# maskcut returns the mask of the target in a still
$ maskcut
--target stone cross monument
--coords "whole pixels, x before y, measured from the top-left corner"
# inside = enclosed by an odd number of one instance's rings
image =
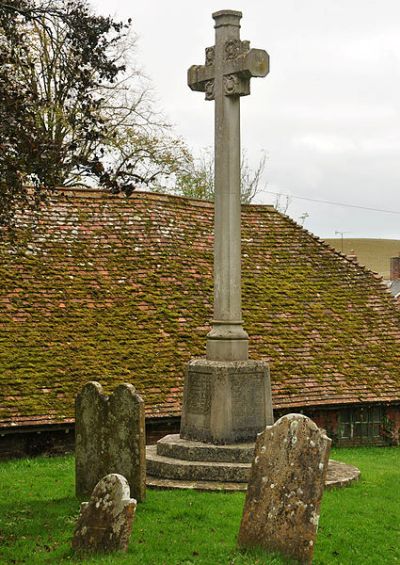
[[[240,41],[240,21],[242,14],[236,11],[225,10],[212,14],[215,21],[216,37],[215,47],[206,48],[206,63],[202,66],[192,66],[188,72],[188,84],[192,90],[205,92],[205,100],[215,100],[215,234],[214,257],[214,318],[211,331],[208,335],[207,348],[207,358],[211,360],[234,361],[248,359],[248,336],[242,327],[241,304],[241,241],[240,218],[241,211],[240,188],[240,165],[241,159],[240,136],[240,96],[250,95],[250,80],[252,76],[264,77],[268,72],[269,60],[268,55],[264,50],[250,49],[249,41]]]
[[[192,90],[205,92],[206,100],[215,100],[215,192],[214,269],[214,317],[211,330],[207,337],[207,358],[192,360],[189,364],[185,382],[181,430],[181,438],[216,443],[231,443],[254,440],[256,435],[272,422],[272,410],[268,366],[262,362],[248,360],[248,336],[242,326],[241,299],[240,163],[241,159],[240,138],[240,96],[250,95],[250,78],[267,76],[269,63],[268,55],[264,50],[250,49],[249,41],[240,41],[240,27],[241,11],[223,10],[213,14],[216,32],[215,46],[206,49],[205,65],[193,65],[188,72],[188,84]]]

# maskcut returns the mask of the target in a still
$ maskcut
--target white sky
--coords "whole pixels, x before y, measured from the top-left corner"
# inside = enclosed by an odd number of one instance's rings
[[[270,74],[264,79],[252,79],[252,95],[241,98],[242,142],[251,163],[256,164],[263,149],[267,155],[265,178],[266,190],[301,197],[396,211],[392,214],[335,206],[292,198],[287,213],[297,220],[307,211],[305,227],[321,237],[335,237],[335,231],[344,232],[344,237],[369,237],[400,238],[400,0],[255,0],[222,2],[213,0],[90,0],[96,11],[123,19],[131,17],[139,38],[137,56],[145,72],[152,80],[161,106],[170,120],[176,125],[176,130],[195,151],[213,144],[213,102],[205,102],[203,93],[193,92],[186,85],[186,71],[193,64],[204,64],[204,48],[215,44],[212,12],[226,8],[243,11],[241,38],[250,41],[252,47],[268,50],[270,57]],[[261,203],[274,203],[275,197],[265,192],[258,198]]]

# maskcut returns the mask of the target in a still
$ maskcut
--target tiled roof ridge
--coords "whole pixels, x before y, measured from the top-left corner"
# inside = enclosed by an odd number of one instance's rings
[[[213,201],[163,192],[143,190],[135,190],[128,196],[123,193],[114,194],[105,189],[93,187],[86,188],[78,187],[55,187],[50,194],[50,196],[69,196],[69,194],[79,198],[104,198],[102,197],[129,199],[135,200],[138,197],[144,197],[153,200],[162,202],[169,201],[178,201],[190,204],[196,206],[204,207],[209,209],[214,207]],[[250,207],[254,208],[259,207],[263,209],[274,209],[273,205],[269,204],[241,204],[245,208]]]
[[[97,188],[64,187],[57,187],[53,189],[52,195],[57,195],[57,193],[68,197],[69,194],[79,198],[100,198],[107,197],[112,199],[119,198],[128,200],[130,199],[134,200],[138,197],[144,197],[148,199],[162,202],[176,200],[174,201],[190,202],[196,206],[203,206],[207,208],[213,207],[213,202],[205,200],[186,197],[172,194],[153,191],[139,190],[134,190],[131,195],[127,196],[123,192],[114,194],[105,189]]]
[[[214,203],[213,201],[170,193],[145,190],[134,190],[131,195],[127,196],[123,192],[114,194],[105,189],[93,187],[54,187],[49,197],[56,196],[59,194],[67,196],[70,194],[80,198],[100,198],[104,197],[115,198],[130,199],[134,200],[137,196],[144,196],[152,200],[165,201],[180,201],[207,208],[214,208]],[[242,204],[242,208],[247,209],[271,209],[276,210],[272,204],[264,204],[260,203],[254,204]]]
[[[289,222],[310,236],[314,241],[328,249],[335,255],[346,262],[351,264],[355,266],[364,272],[370,274],[372,274],[377,281],[383,281],[383,277],[378,273],[359,263],[357,258],[346,254],[338,250],[330,244],[323,238],[316,235],[302,226],[292,218],[286,214],[276,211],[280,214]],[[383,282],[383,286],[386,287],[386,286]]]

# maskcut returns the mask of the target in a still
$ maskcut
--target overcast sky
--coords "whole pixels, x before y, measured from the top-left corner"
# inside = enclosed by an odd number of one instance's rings
[[[90,0],[96,11],[125,19],[131,17],[138,37],[137,56],[146,73],[152,80],[161,106],[180,134],[195,151],[213,144],[213,102],[205,102],[203,93],[193,92],[186,85],[186,73],[189,66],[204,63],[204,48],[215,44],[212,12],[226,8],[243,11],[241,38],[251,41],[251,46],[267,50],[270,56],[270,74],[264,79],[252,79],[252,95],[241,98],[242,144],[254,166],[263,151],[268,155],[265,176],[266,191],[292,195],[286,212],[297,221],[307,212],[304,227],[322,237],[335,237],[335,231],[343,232],[345,237],[367,237],[400,238],[400,0],[394,0],[231,0],[227,3],[213,0]],[[311,200],[322,200],[397,212],[392,214],[319,203]],[[273,203],[276,197],[265,192],[257,200],[264,203]]]

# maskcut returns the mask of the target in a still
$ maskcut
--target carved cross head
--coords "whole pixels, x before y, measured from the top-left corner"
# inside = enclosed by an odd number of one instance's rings
[[[245,96],[250,94],[250,77],[265,77],[269,71],[269,57],[266,51],[259,49],[250,49],[250,42],[231,37],[219,43],[217,38],[216,46],[205,48],[205,65],[192,65],[188,71],[188,84],[191,90],[205,92],[205,100],[214,100],[216,96],[216,81],[221,80],[221,92],[223,96]]]

